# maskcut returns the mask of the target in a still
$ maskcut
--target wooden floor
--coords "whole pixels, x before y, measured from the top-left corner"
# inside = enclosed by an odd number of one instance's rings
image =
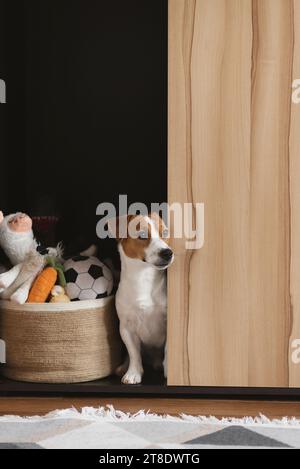
[[[176,415],[181,413],[221,417],[233,417],[256,416],[261,413],[270,418],[278,418],[286,416],[300,418],[300,402],[249,401],[193,399],[175,399],[157,398],[153,399],[141,398],[82,398],[78,397],[52,398],[33,398],[10,397],[8,398],[0,397],[0,415],[19,415],[23,416],[42,415],[54,410],[66,408],[73,406],[78,409],[85,406],[105,406],[109,404],[120,410],[128,412],[136,412],[141,409],[148,410],[155,413]]]

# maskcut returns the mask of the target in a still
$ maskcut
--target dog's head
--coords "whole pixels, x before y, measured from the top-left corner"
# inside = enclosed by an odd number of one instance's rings
[[[174,255],[172,250],[169,246],[170,237],[166,226],[160,216],[155,213],[153,213],[148,216],[136,215],[129,215],[109,221],[109,229],[115,236],[119,243],[119,247],[124,255],[132,259],[150,264],[159,270],[163,270],[169,267],[172,263],[174,259]]]

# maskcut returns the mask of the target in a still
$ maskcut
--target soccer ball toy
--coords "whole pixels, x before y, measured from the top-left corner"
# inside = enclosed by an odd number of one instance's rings
[[[67,260],[64,264],[65,274],[67,284],[66,289],[67,294],[72,301],[85,300],[92,300],[104,298],[110,295],[113,289],[113,277],[110,269],[97,258],[93,256],[86,256],[80,255]]]

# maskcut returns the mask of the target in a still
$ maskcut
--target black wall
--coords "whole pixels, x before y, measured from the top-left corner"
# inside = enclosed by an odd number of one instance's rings
[[[2,187],[0,205],[5,211],[24,210],[34,215],[60,215],[61,221],[59,236],[68,241],[78,238],[88,240],[95,236],[96,206],[102,201],[117,202],[118,194],[127,193],[130,201],[157,202],[166,200],[167,186],[166,112],[167,102],[167,0],[0,0],[1,10],[5,7],[5,42],[8,100],[7,105],[6,152],[1,147],[1,164],[5,162],[1,179],[8,181],[4,196]],[[9,189],[13,183],[18,186],[17,194]]]

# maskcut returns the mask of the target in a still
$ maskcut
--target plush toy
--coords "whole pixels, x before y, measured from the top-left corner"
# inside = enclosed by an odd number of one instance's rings
[[[30,289],[35,279],[43,269],[45,265],[45,254],[54,256],[58,258],[62,256],[62,253],[60,245],[56,248],[41,249],[34,236],[32,228],[32,221],[28,215],[21,213],[12,214],[4,217],[2,212],[0,212],[0,246],[3,250],[13,266],[13,268],[0,275],[0,296],[4,299],[9,299],[23,305],[27,300]]]
[[[34,237],[32,229],[32,221],[28,215],[21,213],[12,214],[4,217],[2,212],[0,212],[0,245],[13,266],[17,265],[24,261],[29,252],[36,250],[38,245]]]
[[[56,283],[57,279],[57,271],[52,267],[47,267],[40,273],[34,281],[27,300],[28,303],[45,303],[50,295],[52,289]]]
[[[37,275],[43,270],[45,263],[44,257],[36,251],[29,252],[23,263],[18,264],[8,271],[0,275],[0,298],[13,301],[19,304],[23,304],[26,302],[32,284]]]
[[[28,254],[33,251],[37,251],[41,254],[62,258],[62,248],[60,243],[56,248],[45,248],[41,247],[35,238],[32,228],[32,220],[28,215],[20,212],[18,213],[9,215],[4,217],[2,212],[0,210],[0,246],[3,250],[13,266],[23,262]]]
[[[58,282],[63,289],[66,285],[63,266],[53,257],[46,257],[45,262],[47,267],[38,275],[33,284],[29,294],[27,302],[30,303],[45,303],[48,299],[56,283]]]
[[[111,294],[113,287],[113,276],[109,268],[96,257],[85,255],[89,252],[87,250],[86,252],[67,260],[64,264],[66,283],[67,281],[66,292],[72,301],[85,300],[93,300],[103,298],[108,296]]]
[[[51,294],[51,298],[50,303],[67,303],[71,301],[69,297],[67,295],[64,288],[59,285],[57,285],[52,289]]]

